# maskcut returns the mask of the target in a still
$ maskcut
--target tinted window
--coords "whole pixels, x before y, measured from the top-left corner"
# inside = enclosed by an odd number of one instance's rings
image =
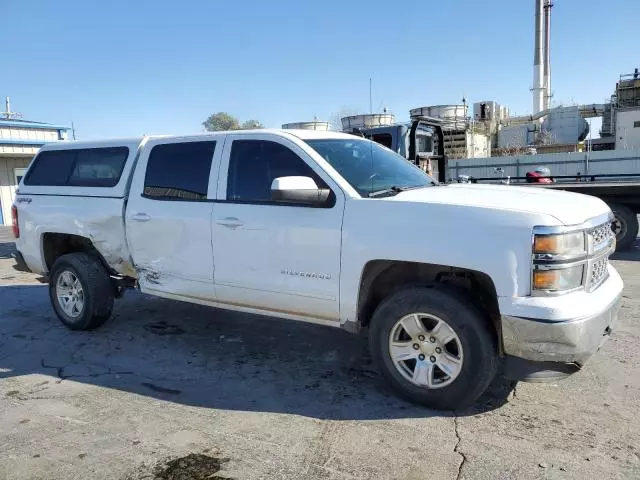
[[[144,196],[160,199],[200,200],[207,199],[207,194],[212,161],[216,142],[209,141],[205,142],[189,142],[158,145],[151,150],[147,166],[144,188]]]
[[[304,161],[288,148],[276,142],[253,140],[235,140],[232,145],[229,168],[227,191],[227,200],[266,202],[271,201],[271,185],[275,178],[287,176],[304,176],[313,178],[317,185],[321,188],[327,188],[326,185]]]
[[[130,150],[125,147],[110,148],[81,149],[69,150],[47,151],[38,154],[25,180],[24,185],[55,186],[113,187],[118,183]]]
[[[391,134],[385,133],[381,133],[383,134],[373,134],[371,137],[372,140],[386,147],[391,149],[392,147],[393,142],[393,138]]]
[[[418,135],[416,137],[416,149],[417,153],[428,152],[426,153],[432,152],[433,149],[432,136]]]
[[[115,148],[111,149],[96,149],[78,150],[76,153],[76,160],[67,185],[78,186],[94,186],[111,187],[117,184],[120,178],[125,163],[128,156],[128,148]]]
[[[76,155],[76,151],[46,151],[40,153],[36,158],[25,179],[24,185],[35,185],[39,186],[43,185],[60,186],[65,185],[73,169]]]

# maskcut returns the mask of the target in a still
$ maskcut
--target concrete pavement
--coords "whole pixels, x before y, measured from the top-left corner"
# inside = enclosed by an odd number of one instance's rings
[[[500,377],[475,408],[454,414],[430,411],[395,398],[371,367],[364,340],[333,329],[269,318],[238,314],[130,293],[117,303],[114,318],[96,332],[71,332],[60,325],[49,304],[47,287],[35,281],[35,275],[15,276],[6,253],[11,250],[10,239],[0,235],[0,479],[99,479],[190,478],[161,476],[170,469],[190,468],[186,459],[169,466],[165,462],[192,454],[222,460],[219,478],[252,479],[274,478],[481,479],[615,479],[640,478],[640,324],[640,254],[637,250],[614,263],[626,280],[625,297],[615,334],[580,374],[554,384],[511,384]]]

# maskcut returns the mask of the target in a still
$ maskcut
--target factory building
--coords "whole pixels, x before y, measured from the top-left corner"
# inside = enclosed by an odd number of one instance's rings
[[[20,119],[17,113],[11,111],[9,98],[5,100],[6,111],[0,113],[0,225],[11,225],[11,208],[15,195],[15,191],[30,162],[40,147],[46,143],[68,139],[69,127]]]
[[[491,128],[500,118],[501,112],[505,112],[496,102],[487,102],[474,106],[474,111],[483,112],[484,119],[470,118],[468,114],[468,106],[465,101],[461,104],[427,106],[410,109],[410,118],[417,119],[424,116],[441,119],[444,141],[444,148],[447,158],[453,159],[487,157],[491,155]]]
[[[604,109],[601,133],[601,138],[594,142],[593,150],[622,149],[633,149],[640,148],[640,72],[637,67],[633,73],[621,75],[610,101]]]

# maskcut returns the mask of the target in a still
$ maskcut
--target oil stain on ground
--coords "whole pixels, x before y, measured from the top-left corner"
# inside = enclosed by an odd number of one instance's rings
[[[222,459],[202,454],[196,454],[192,453],[187,456],[168,461],[164,466],[157,467],[154,480],[223,480],[229,478],[216,475],[222,468],[222,465],[229,459]]]
[[[222,475],[218,475],[224,465],[229,459],[215,457],[200,453],[192,453],[185,456],[167,461],[157,466],[150,472],[140,472],[140,474],[133,477],[127,477],[127,480],[168,480],[233,480],[232,478]]]
[[[180,335],[186,332],[185,330],[175,325],[169,324],[164,321],[160,321],[152,323],[146,324],[144,327],[144,329],[153,334],[162,336],[167,335]]]

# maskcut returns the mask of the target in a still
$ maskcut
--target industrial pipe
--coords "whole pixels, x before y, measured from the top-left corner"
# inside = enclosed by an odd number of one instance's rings
[[[545,91],[543,83],[543,49],[542,40],[543,18],[543,0],[536,0],[535,7],[535,35],[534,58],[533,86],[532,90],[533,96],[533,107],[532,111],[534,115],[544,110],[544,101]]]

